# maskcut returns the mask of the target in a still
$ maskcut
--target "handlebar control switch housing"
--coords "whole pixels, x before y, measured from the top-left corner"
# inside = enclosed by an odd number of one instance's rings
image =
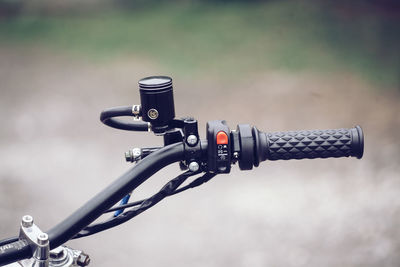
[[[172,78],[165,76],[152,76],[141,79],[139,82],[141,105],[142,120],[150,123],[153,131],[155,133],[161,134],[168,130],[170,122],[174,119],[175,115],[173,93]]]
[[[230,130],[225,121],[218,120],[207,122],[207,126],[208,156],[208,171],[218,173],[229,173],[231,168],[231,145]]]

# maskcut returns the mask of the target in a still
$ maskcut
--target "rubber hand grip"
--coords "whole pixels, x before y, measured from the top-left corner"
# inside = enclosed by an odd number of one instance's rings
[[[364,147],[363,133],[361,127],[357,126],[355,128],[347,129],[315,130],[308,130],[283,132],[265,133],[265,137],[263,137],[266,145],[263,150],[266,160],[308,159],[338,157],[356,157],[360,159],[363,155],[363,145]]]

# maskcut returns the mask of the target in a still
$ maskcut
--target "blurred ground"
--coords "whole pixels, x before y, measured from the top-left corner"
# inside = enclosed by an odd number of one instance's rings
[[[65,38],[57,30],[25,38],[32,26],[18,30],[25,17],[0,25],[0,122],[2,126],[0,132],[0,239],[17,234],[20,218],[25,214],[31,214],[42,229],[47,230],[70,214],[129,167],[124,161],[123,154],[128,148],[161,144],[161,139],[150,134],[122,132],[106,127],[99,122],[99,112],[106,107],[137,103],[139,99],[137,81],[144,76],[163,74],[173,76],[176,111],[178,116],[191,115],[199,119],[202,136],[207,120],[226,119],[233,129],[238,123],[250,123],[265,131],[351,127],[359,123],[365,132],[365,151],[363,160],[342,159],[266,162],[252,171],[240,172],[236,166],[230,175],[221,175],[201,187],[167,199],[124,225],[97,235],[68,243],[75,248],[82,249],[90,254],[93,266],[193,266],[311,266],[366,266],[399,266],[400,234],[400,174],[400,112],[397,70],[394,60],[399,52],[377,59],[360,48],[359,56],[354,56],[350,47],[340,51],[332,68],[333,49],[305,36],[300,43],[306,52],[297,54],[299,46],[286,45],[283,50],[262,50],[265,44],[276,36],[276,31],[264,31],[255,46],[229,46],[231,36],[199,28],[202,17],[198,14],[188,32],[181,32],[186,51],[167,37],[165,50],[152,55],[161,47],[143,48],[143,43],[130,50],[123,45],[107,47],[107,38],[98,40],[92,29],[102,20],[94,20],[87,38],[78,30],[68,30]],[[135,194],[138,199],[153,193],[178,173],[178,166],[174,165],[156,175]],[[35,21],[40,24],[39,33],[49,25],[59,30],[74,19],[66,23]],[[226,29],[233,22],[222,15],[218,30]],[[121,38],[126,31],[122,30],[113,39],[135,43],[135,37]],[[198,48],[193,46],[191,35],[196,40],[206,39]],[[154,22],[154,29],[165,24],[165,18]],[[269,65],[268,54],[280,64]],[[198,53],[186,59],[191,47]],[[389,84],[376,77],[391,77]],[[352,66],[344,59],[353,54]],[[286,34],[276,45],[287,42]],[[103,48],[107,57],[97,56]],[[257,66],[251,66],[262,52]],[[243,62],[244,66],[231,66],[236,62]],[[307,61],[308,55],[315,55],[315,59]],[[204,57],[200,66],[193,64]],[[385,69],[394,69],[386,76]],[[295,51],[286,57],[285,51]],[[374,79],[368,73],[378,73]],[[356,67],[365,64],[367,68]]]

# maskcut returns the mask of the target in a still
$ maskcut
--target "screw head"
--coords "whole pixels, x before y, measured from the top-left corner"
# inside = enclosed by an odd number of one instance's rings
[[[199,165],[198,163],[194,161],[195,162],[191,162],[188,167],[190,171],[195,172],[199,170]]]
[[[25,227],[31,227],[33,224],[33,217],[29,215],[24,215],[22,218],[22,226]]]
[[[155,109],[151,109],[149,110],[148,110],[147,114],[150,119],[154,120],[158,118],[159,114],[157,110]]]
[[[186,140],[189,145],[192,146],[196,145],[196,144],[198,140],[198,138],[194,135],[189,135]]]
[[[42,233],[37,236],[37,241],[39,245],[46,245],[48,241],[48,235],[46,233]]]

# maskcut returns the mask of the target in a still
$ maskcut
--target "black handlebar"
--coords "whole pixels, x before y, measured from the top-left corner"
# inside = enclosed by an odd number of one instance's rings
[[[137,187],[159,170],[172,163],[180,161],[184,158],[184,147],[182,143],[177,143],[165,147],[151,154],[126,172],[110,185],[91,199],[84,205],[63,221],[48,231],[50,244],[50,248],[54,249],[69,240],[82,229],[102,215],[104,211],[109,208],[121,199],[128,193]],[[20,260],[32,257],[32,252],[27,242],[17,241],[0,246],[0,266]]]

